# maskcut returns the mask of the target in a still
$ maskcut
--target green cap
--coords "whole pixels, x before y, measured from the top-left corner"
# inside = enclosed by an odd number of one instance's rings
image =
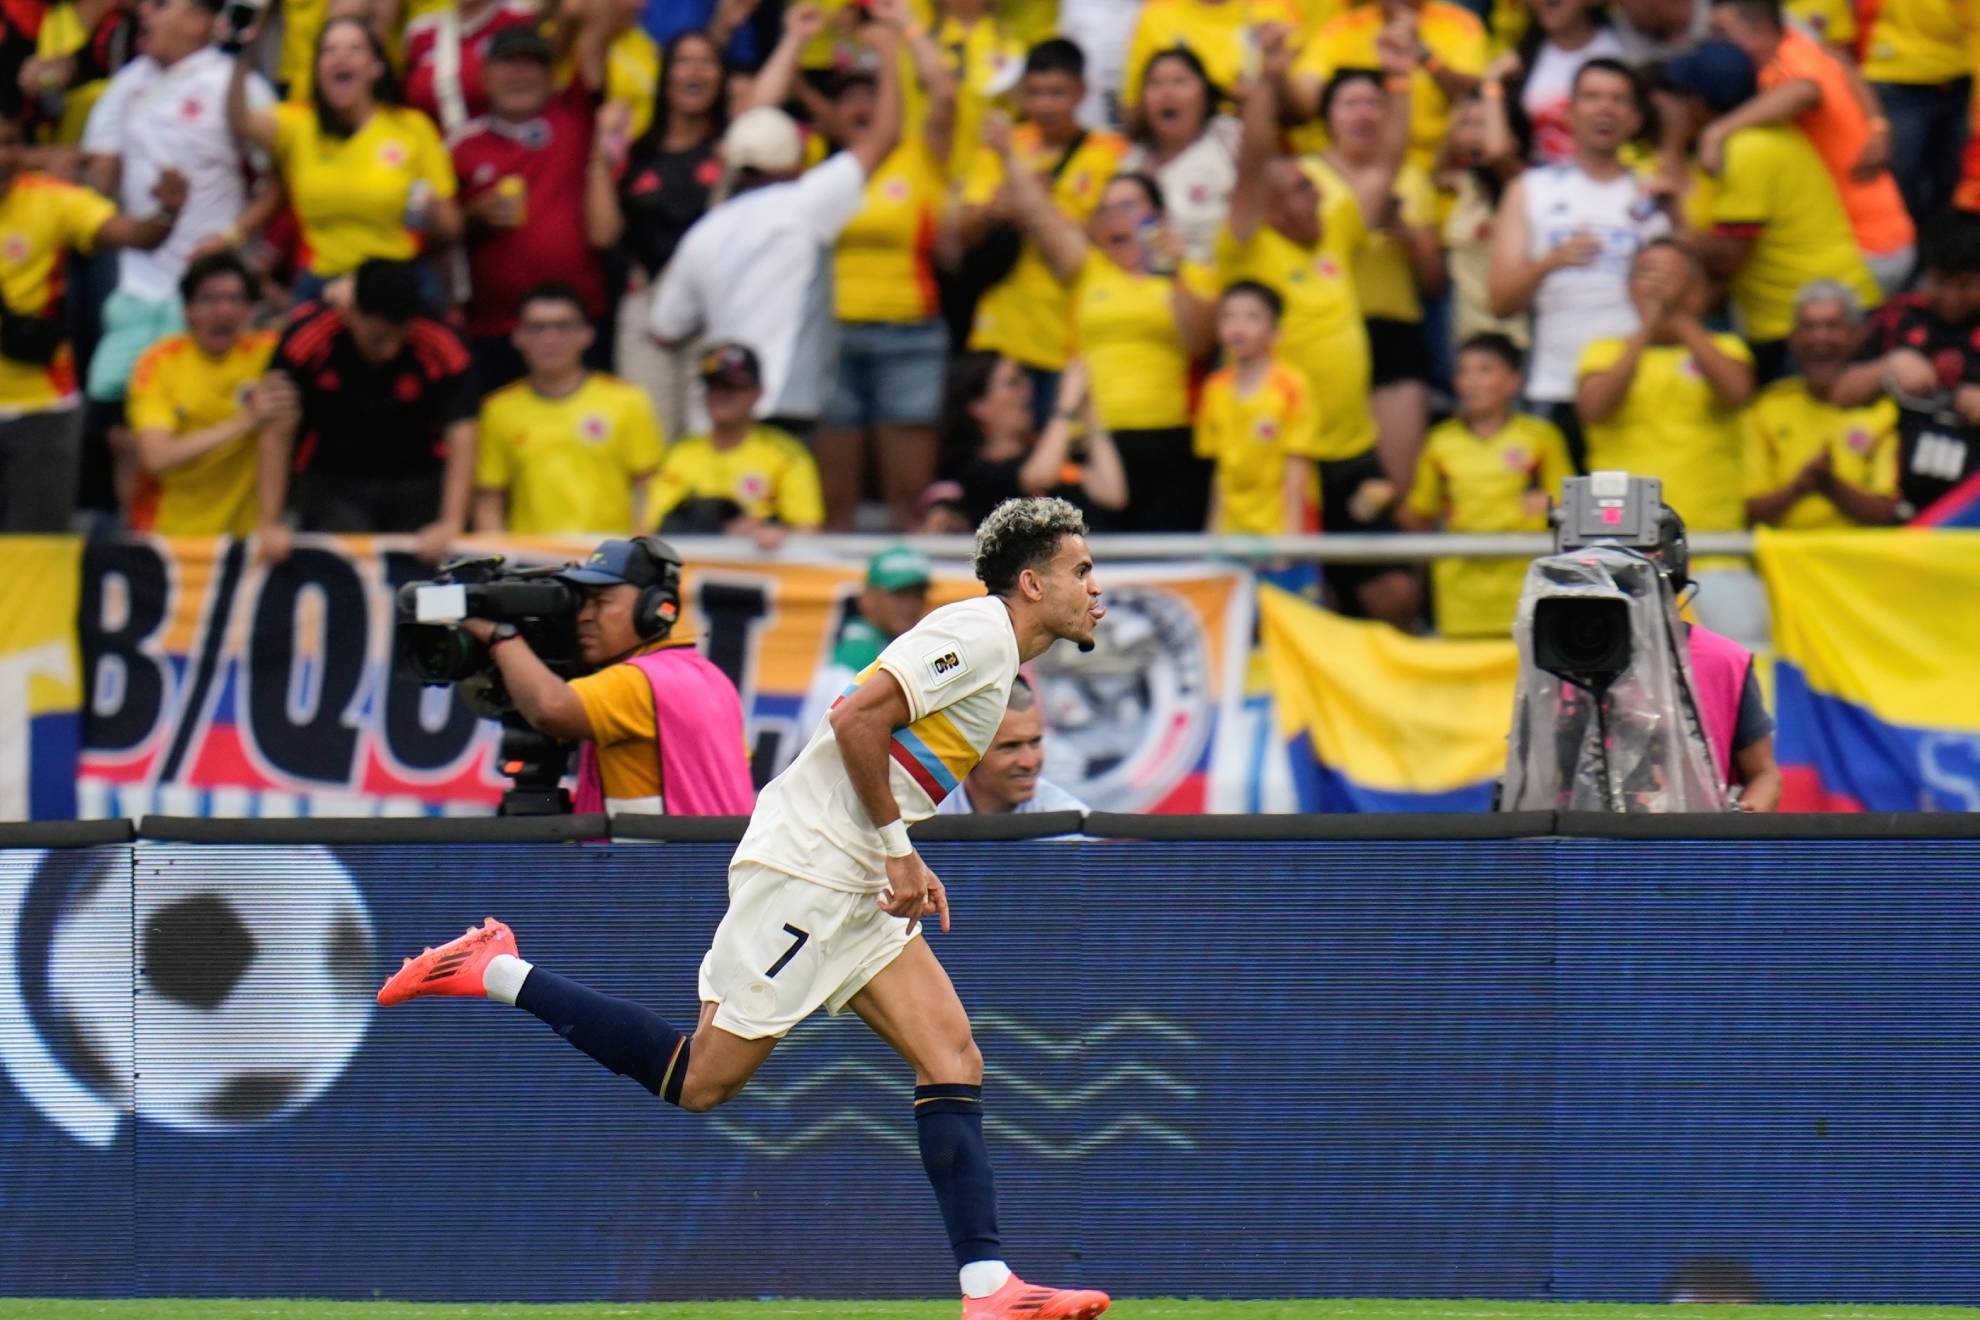
[[[870,559],[866,576],[867,585],[886,591],[928,586],[932,577],[930,566],[925,556],[907,546],[895,546],[880,552]]]

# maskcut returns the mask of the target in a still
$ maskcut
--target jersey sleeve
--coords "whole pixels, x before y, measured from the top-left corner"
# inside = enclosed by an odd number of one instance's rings
[[[1577,379],[1581,379],[1615,364],[1622,356],[1624,341],[1617,339],[1595,339],[1585,345],[1578,360],[1576,372]]]
[[[659,467],[663,456],[664,446],[653,407],[644,390],[634,389],[629,394],[619,433],[620,460],[625,472],[634,476],[651,473]]]
[[[602,746],[637,740],[655,740],[656,733],[651,684],[642,671],[629,664],[614,664],[596,673],[571,680],[570,685],[583,706],[594,742]]]
[[[1574,463],[1564,436],[1558,427],[1545,419],[1536,418],[1535,441],[1538,454],[1538,475],[1544,492],[1551,498],[1558,498],[1564,481],[1575,474]]]
[[[1285,415],[1282,420],[1284,449],[1291,456],[1318,459],[1321,454],[1321,419],[1317,392],[1301,380],[1289,388]]]
[[[414,169],[415,177],[429,184],[436,198],[453,198],[458,190],[457,178],[451,157],[435,125],[424,113],[408,109],[406,113],[415,142]]]
[[[1772,181],[1775,174],[1771,140],[1750,132],[1732,134],[1725,146],[1726,159],[1716,192],[1711,202],[1709,218],[1718,232],[1736,236],[1757,234],[1773,217]]]
[[[840,151],[800,177],[796,185],[802,214],[817,239],[824,244],[833,244],[864,204],[866,175],[857,158],[849,151]]]
[[[60,212],[65,237],[69,246],[81,254],[88,255],[94,251],[97,234],[104,225],[119,212],[115,203],[88,188],[74,185],[64,191]]]
[[[1756,403],[1745,410],[1741,420],[1741,447],[1742,497],[1749,500],[1769,494],[1775,489],[1775,475],[1773,471],[1773,450],[1770,440],[1766,410]]]
[[[137,85],[136,77],[118,75],[110,79],[104,93],[92,108],[86,122],[80,145],[81,151],[93,155],[117,155],[124,150],[130,100]]]
[[[1433,446],[1428,443],[1416,466],[1414,477],[1406,499],[1406,507],[1413,513],[1426,519],[1438,519],[1446,506],[1446,495],[1442,469]]]
[[[658,471],[649,488],[651,507],[649,517],[653,526],[658,527],[672,511],[690,495],[692,487],[691,452],[685,445],[676,444],[666,451]]]
[[[1206,383],[1193,425],[1193,452],[1197,458],[1216,460],[1222,448],[1222,431],[1221,422],[1224,412],[1220,382],[1212,381]]]
[[[1750,664],[1746,671],[1741,691],[1733,741],[1734,751],[1742,751],[1773,732],[1776,726],[1765,705],[1755,668]]]
[[[789,446],[776,481],[775,499],[777,519],[787,526],[799,529],[815,529],[823,525],[824,513],[820,475],[814,457],[794,440]]]
[[[925,621],[888,644],[876,664],[893,676],[907,698],[910,724],[999,682],[1006,669],[1015,671],[1015,650],[1006,621],[982,611],[951,611],[938,622]],[[993,631],[992,624],[1004,631],[1001,637]]]
[[[127,407],[127,419],[132,431],[173,430],[178,419],[168,396],[164,379],[162,343],[145,352],[138,360],[131,377]]]
[[[314,108],[310,102],[283,102],[272,107],[275,123],[275,138],[272,151],[276,162],[287,172],[291,161],[314,127]]]
[[[504,423],[507,410],[505,393],[489,396],[480,409],[474,483],[477,488],[492,490],[506,490],[513,479],[513,464],[507,437],[509,429]]]

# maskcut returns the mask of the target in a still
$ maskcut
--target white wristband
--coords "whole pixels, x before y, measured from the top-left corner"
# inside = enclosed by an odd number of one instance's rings
[[[891,858],[911,855],[914,850],[907,833],[907,827],[904,821],[897,819],[879,827],[879,832],[884,853]]]

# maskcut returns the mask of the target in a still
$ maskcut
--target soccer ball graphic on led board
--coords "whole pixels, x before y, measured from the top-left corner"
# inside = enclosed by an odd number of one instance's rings
[[[373,1007],[375,937],[362,897],[347,872],[326,849],[306,848],[176,851],[141,859],[134,912],[129,887],[112,882],[81,885],[68,900],[49,940],[47,970],[49,1016],[64,1061],[75,1079],[119,1110],[179,1129],[218,1134],[279,1118],[307,1104],[333,1083],[363,1039]]]

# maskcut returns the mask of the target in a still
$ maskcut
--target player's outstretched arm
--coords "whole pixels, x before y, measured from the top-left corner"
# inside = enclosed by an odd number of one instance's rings
[[[881,834],[887,858],[888,889],[880,895],[880,906],[889,913],[912,919],[927,915],[939,916],[943,931],[950,929],[946,897],[941,883],[915,853],[907,838],[898,803],[891,789],[889,745],[895,730],[910,724],[913,715],[905,691],[891,673],[882,668],[830,712],[830,722],[843,764],[871,824]]]

